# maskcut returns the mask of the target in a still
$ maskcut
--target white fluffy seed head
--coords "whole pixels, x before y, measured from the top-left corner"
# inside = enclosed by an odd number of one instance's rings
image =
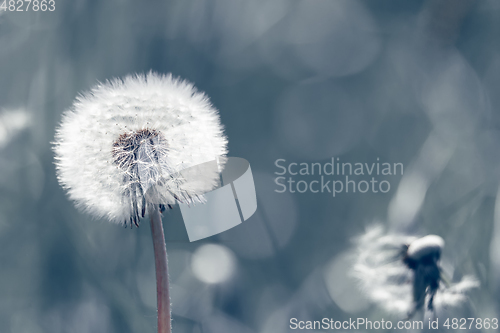
[[[191,181],[182,177],[180,171],[215,159],[227,154],[227,142],[217,111],[204,93],[198,92],[192,84],[169,75],[150,74],[130,76],[100,84],[77,98],[71,109],[65,112],[61,123],[57,130],[54,148],[58,180],[78,207],[98,218],[105,217],[111,221],[119,223],[132,221],[147,204],[174,204],[178,202],[192,203],[203,200],[201,195],[216,184],[216,175],[204,175],[206,182]]]
[[[403,235],[393,234],[386,233],[384,228],[380,225],[374,225],[367,230],[366,233],[355,239],[354,257],[354,261],[351,273],[358,283],[360,288],[365,294],[367,298],[388,312],[400,315],[406,315],[411,308],[412,304],[412,284],[411,286],[412,273],[403,263],[401,259],[402,250],[404,244],[415,240],[415,238]]]
[[[380,225],[375,225],[370,228],[362,235],[355,239],[355,247],[353,251],[354,262],[351,271],[352,276],[356,279],[361,289],[371,301],[390,313],[402,316],[407,315],[415,306],[413,298],[413,285],[415,274],[404,262],[404,250],[406,244],[411,244],[406,251],[406,255],[410,256],[410,248],[413,259],[417,260],[426,255],[440,253],[444,245],[444,241],[440,236],[430,235],[420,238],[405,235],[389,233]],[[434,299],[434,304],[437,309],[445,307],[457,307],[467,300],[467,293],[480,285],[474,277],[464,276],[462,280],[449,286],[441,282]]]

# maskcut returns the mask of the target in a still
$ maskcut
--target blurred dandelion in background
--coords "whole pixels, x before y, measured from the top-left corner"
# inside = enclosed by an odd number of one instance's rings
[[[399,316],[406,316],[410,318],[419,310],[428,310],[439,315],[440,309],[457,307],[467,301],[467,292],[480,286],[478,282],[473,276],[465,276],[458,283],[452,284],[442,278],[445,274],[438,262],[445,242],[439,236],[431,235],[420,238],[398,234],[387,233],[381,225],[376,225],[371,227],[362,235],[356,239],[355,260],[351,270],[352,275],[359,283],[359,287],[371,301],[386,311]]]

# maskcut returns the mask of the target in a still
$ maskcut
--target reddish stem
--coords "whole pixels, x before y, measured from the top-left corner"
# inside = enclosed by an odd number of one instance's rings
[[[166,247],[161,217],[159,209],[156,205],[150,205],[149,211],[155,258],[156,277],[157,287],[157,301],[158,323],[158,333],[171,333],[171,313],[170,308],[169,285],[168,269]]]

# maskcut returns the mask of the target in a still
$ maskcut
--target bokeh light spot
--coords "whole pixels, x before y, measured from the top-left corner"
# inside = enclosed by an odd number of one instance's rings
[[[193,255],[191,264],[194,275],[201,281],[210,284],[220,283],[229,279],[234,273],[236,262],[234,254],[226,246],[211,244],[204,245],[197,249]]]

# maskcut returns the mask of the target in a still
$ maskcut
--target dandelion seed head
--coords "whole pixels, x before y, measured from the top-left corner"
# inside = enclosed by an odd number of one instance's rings
[[[105,218],[118,223],[138,219],[147,204],[174,204],[179,202],[192,203],[203,201],[203,193],[216,184],[215,175],[205,175],[206,182],[193,182],[183,178],[180,172],[185,169],[211,161],[227,154],[227,142],[217,111],[204,93],[200,92],[190,83],[174,77],[150,72],[146,75],[136,75],[101,83],[78,97],[72,107],[64,113],[62,121],[56,132],[54,147],[58,180],[78,207],[98,218]]]
[[[440,288],[437,292],[435,303],[436,307],[441,308],[454,308],[468,300],[468,293],[472,290],[480,287],[479,281],[474,277],[470,275],[466,275],[457,283],[452,285],[447,288]]]
[[[391,235],[385,234],[384,229],[381,225],[376,225],[367,229],[366,233],[355,239],[355,261],[353,265],[352,274],[354,278],[358,281],[360,288],[373,303],[377,304],[390,313],[401,314],[405,314],[410,310],[412,301],[411,271],[405,266],[399,258],[403,249],[404,244],[408,244],[416,238],[400,235]]]
[[[438,262],[444,245],[444,240],[436,235],[430,235],[419,238],[406,235],[387,233],[381,225],[376,225],[371,227],[362,235],[355,239],[354,260],[351,273],[368,299],[390,313],[400,316],[410,316],[427,305],[432,311],[434,307],[455,307],[467,300],[467,292],[479,285],[473,277],[467,276],[457,283],[447,286],[440,279]]]

